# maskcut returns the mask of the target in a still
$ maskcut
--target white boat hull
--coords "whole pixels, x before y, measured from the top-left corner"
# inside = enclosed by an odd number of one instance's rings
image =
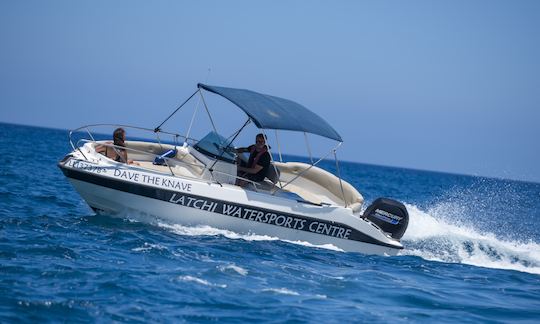
[[[59,163],[60,168],[90,207],[114,214],[135,211],[157,217],[171,223],[189,226],[206,225],[239,233],[266,235],[290,241],[302,241],[317,245],[331,244],[345,251],[359,252],[367,254],[394,255],[403,247],[398,241],[390,238],[368,221],[357,216],[348,208],[324,205],[320,206],[241,189],[232,185],[223,185],[190,179],[185,179],[154,173],[122,164],[105,166],[71,157]]]

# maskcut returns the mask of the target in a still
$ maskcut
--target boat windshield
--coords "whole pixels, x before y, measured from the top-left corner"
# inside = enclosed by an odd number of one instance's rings
[[[234,163],[235,159],[234,146],[229,146],[229,143],[226,138],[213,131],[209,133],[193,146],[196,150],[212,158],[222,160],[230,163]]]

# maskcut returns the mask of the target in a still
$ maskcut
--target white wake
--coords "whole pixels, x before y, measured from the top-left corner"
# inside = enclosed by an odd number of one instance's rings
[[[513,270],[536,274],[540,274],[540,244],[533,241],[525,242],[499,238],[493,233],[481,231],[469,224],[465,224],[455,220],[452,216],[460,212],[455,210],[456,206],[440,204],[426,211],[421,210],[414,205],[406,204],[409,215],[409,226],[402,240],[405,249],[399,255],[412,255],[421,257],[426,260],[453,263],[459,263],[489,268]],[[273,241],[281,239],[272,236],[252,234],[241,234],[208,226],[187,226],[166,223],[154,217],[131,211],[128,220],[149,223],[166,229],[176,234],[190,236],[223,236],[230,239],[250,241]],[[292,244],[338,251],[343,251],[331,244],[317,245],[301,241],[294,241],[280,240]],[[144,246],[138,249],[142,250],[154,247]]]
[[[176,224],[171,224],[158,221],[156,225],[160,227],[165,228],[176,234],[190,236],[216,236],[220,235],[230,239],[239,239],[247,241],[273,241],[280,240],[280,241],[298,245],[315,248],[319,248],[342,252],[343,250],[331,244],[326,244],[318,245],[303,241],[297,241],[283,240],[277,237],[265,235],[252,234],[241,234],[227,230],[219,229],[209,226],[187,226]]]
[[[489,268],[504,269],[540,274],[540,244],[532,241],[522,242],[498,238],[494,233],[482,232],[470,225],[445,220],[441,215],[445,212],[440,210],[440,206],[425,212],[412,205],[406,205],[409,212],[409,226],[402,240],[406,248],[400,255],[416,255],[428,260],[455,263],[460,263]]]

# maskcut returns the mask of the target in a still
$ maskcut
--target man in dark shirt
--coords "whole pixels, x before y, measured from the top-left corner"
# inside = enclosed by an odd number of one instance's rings
[[[263,181],[267,173],[270,166],[271,159],[266,142],[264,134],[261,133],[256,135],[256,144],[250,146],[246,148],[240,148],[236,149],[237,153],[249,152],[250,154],[247,164],[241,162],[238,168],[239,176],[257,182]],[[246,185],[241,181],[236,183],[241,186]]]

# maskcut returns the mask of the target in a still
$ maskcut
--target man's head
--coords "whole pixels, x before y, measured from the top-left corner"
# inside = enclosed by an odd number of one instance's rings
[[[266,136],[264,134],[260,133],[256,135],[256,137],[255,142],[257,147],[263,147],[266,143]]]

